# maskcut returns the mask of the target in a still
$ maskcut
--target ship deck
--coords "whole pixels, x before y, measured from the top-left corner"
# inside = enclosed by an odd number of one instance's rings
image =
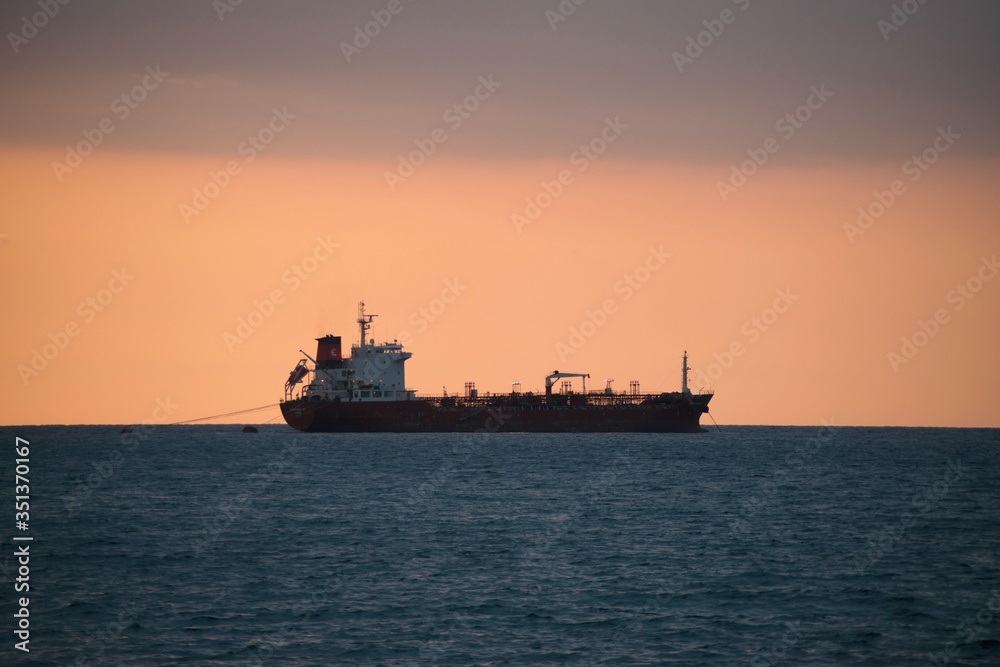
[[[503,407],[508,408],[571,407],[613,407],[667,405],[678,405],[686,403],[707,404],[714,395],[710,393],[685,395],[679,392],[656,394],[585,394],[579,393],[550,395],[526,393],[504,394],[489,394],[482,396],[416,396],[415,400],[422,401],[439,408],[492,408]]]

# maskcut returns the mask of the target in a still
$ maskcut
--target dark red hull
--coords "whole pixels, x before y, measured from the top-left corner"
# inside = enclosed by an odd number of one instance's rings
[[[707,411],[712,394],[685,396],[679,393],[622,397],[581,395],[541,397],[500,396],[481,398],[434,398],[388,402],[344,402],[293,400],[282,402],[281,409],[287,424],[301,431],[314,432],[628,432],[693,433],[705,431],[700,425],[700,416]]]

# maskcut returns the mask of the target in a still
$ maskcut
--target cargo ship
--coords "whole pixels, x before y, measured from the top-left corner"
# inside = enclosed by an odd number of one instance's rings
[[[688,386],[687,352],[683,357],[681,392],[639,393],[639,382],[631,382],[629,392],[615,392],[609,379],[604,389],[587,391],[586,382],[590,374],[554,371],[545,378],[545,393],[521,392],[519,382],[513,382],[511,392],[480,395],[473,382],[467,382],[463,395],[423,396],[405,386],[405,363],[412,355],[397,341],[378,344],[368,335],[375,315],[366,314],[363,301],[358,308],[359,344],[352,345],[349,358],[343,355],[341,336],[328,335],[318,338],[315,358],[301,350],[302,358],[288,376],[280,408],[287,424],[303,432],[633,432],[684,433],[704,432],[699,419],[706,412],[713,393],[692,393]],[[573,379],[581,380],[582,392],[574,391]]]

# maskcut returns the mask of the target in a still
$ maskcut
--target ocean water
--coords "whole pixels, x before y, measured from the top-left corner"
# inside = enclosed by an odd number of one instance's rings
[[[173,426],[123,436],[113,427],[4,427],[6,498],[13,496],[15,436],[30,441],[30,530],[17,531],[10,502],[4,530],[1,664],[82,665],[1000,665],[1000,430],[857,428],[728,427],[701,435],[367,435],[299,434],[284,426],[261,426],[259,434],[242,434],[239,426]],[[30,535],[30,593],[14,593],[15,536]],[[30,654],[15,650],[16,598],[30,595]]]

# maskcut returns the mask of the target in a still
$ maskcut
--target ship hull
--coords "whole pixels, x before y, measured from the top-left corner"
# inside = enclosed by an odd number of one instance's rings
[[[445,399],[375,402],[289,400],[281,404],[282,414],[289,425],[303,432],[537,432],[619,432],[696,433],[705,431],[700,424],[700,416],[707,412],[712,395],[665,394],[645,397],[634,397],[626,404],[594,404],[582,396],[578,399],[555,397],[555,405],[543,402],[524,403],[499,397],[475,400]]]

